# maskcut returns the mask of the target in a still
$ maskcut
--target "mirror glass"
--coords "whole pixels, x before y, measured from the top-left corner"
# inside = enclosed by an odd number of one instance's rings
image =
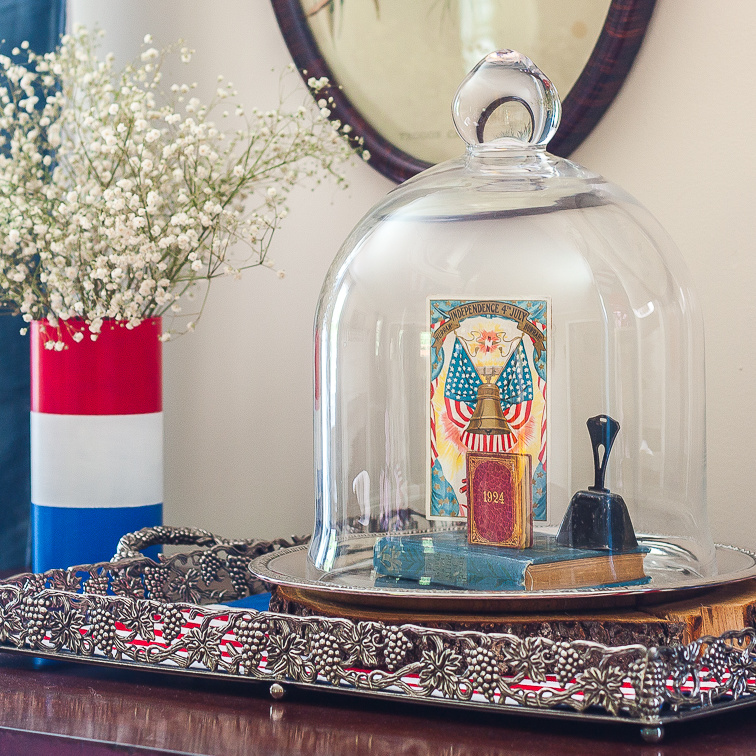
[[[436,163],[459,155],[464,148],[452,124],[450,109],[455,90],[471,68],[490,51],[503,48],[515,49],[531,58],[555,84],[563,101],[581,74],[603,29],[612,0],[418,0],[299,0],[318,49],[348,99],[382,137],[401,150],[422,161]]]

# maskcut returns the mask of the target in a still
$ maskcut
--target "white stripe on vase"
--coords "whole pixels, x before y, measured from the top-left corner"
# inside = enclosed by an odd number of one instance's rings
[[[124,415],[69,415],[31,412],[31,498],[33,503],[42,506],[73,507],[111,507],[140,506],[161,503],[163,499],[163,413]]]

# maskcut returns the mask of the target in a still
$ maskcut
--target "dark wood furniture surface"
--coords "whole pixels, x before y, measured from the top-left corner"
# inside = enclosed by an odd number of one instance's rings
[[[579,723],[456,711],[405,704],[379,702],[331,694],[293,693],[280,702],[270,699],[266,686],[231,681],[224,683],[151,673],[125,671],[78,664],[55,664],[36,669],[29,658],[0,653],[0,754],[77,755],[168,753],[215,754],[226,756],[257,754],[333,756],[371,754],[391,756],[508,756],[596,754],[662,756],[670,754],[743,755],[756,752],[756,709],[747,708],[666,728],[666,739],[659,745],[643,744],[636,727],[613,724]]]

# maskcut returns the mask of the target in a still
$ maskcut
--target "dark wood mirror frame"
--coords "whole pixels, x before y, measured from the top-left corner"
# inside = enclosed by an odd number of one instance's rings
[[[603,115],[620,89],[642,43],[656,0],[612,0],[602,31],[585,67],[563,102],[563,112],[559,129],[549,144],[549,152],[566,157],[580,145]],[[331,92],[334,102],[331,108],[331,118],[351,125],[354,137],[364,139],[364,146],[370,153],[370,165],[387,177],[397,182],[404,181],[431,165],[398,149],[378,133],[349,100],[323,58],[311,33],[300,0],[271,0],[278,23],[293,59],[300,72],[306,70],[305,78],[326,76],[332,83]]]

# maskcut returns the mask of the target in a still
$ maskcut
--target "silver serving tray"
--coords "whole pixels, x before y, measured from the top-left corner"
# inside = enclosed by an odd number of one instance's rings
[[[273,698],[280,698],[288,687],[388,699],[400,702],[577,720],[635,724],[646,741],[659,742],[666,725],[756,704],[756,629],[750,627],[680,645],[609,645],[591,640],[425,627],[414,624],[350,619],[343,616],[301,616],[280,611],[261,611],[227,604],[264,589],[249,569],[249,562],[265,552],[274,551],[262,564],[307,560],[304,547],[290,547],[293,542],[229,541],[203,531],[160,526],[124,536],[114,561],[15,576],[0,582],[0,651],[170,674],[232,679],[268,684]],[[745,550],[719,547],[718,561],[731,578],[746,579],[756,560]],[[202,548],[162,557],[158,563],[140,555],[142,549],[155,544],[187,544]],[[359,596],[360,586],[345,590]],[[286,577],[282,572],[272,572],[279,581]],[[372,606],[377,596],[368,594]]]
[[[250,562],[250,570],[254,576],[267,582],[320,595],[337,603],[388,608],[410,607],[422,610],[446,610],[484,612],[522,610],[536,611],[541,607],[552,610],[563,606],[569,609],[600,607],[645,605],[671,601],[683,594],[687,596],[722,585],[756,578],[756,555],[748,550],[726,545],[716,545],[716,575],[708,577],[654,568],[655,556],[662,561],[679,548],[676,544],[642,536],[638,543],[651,549],[646,559],[646,571],[651,580],[644,585],[540,591],[477,591],[435,586],[411,588],[386,587],[375,584],[376,576],[371,566],[372,547],[365,549],[366,558],[347,568],[329,573],[322,574],[308,562],[307,545],[299,545],[266,554]],[[372,543],[372,538],[365,538],[365,544]]]

